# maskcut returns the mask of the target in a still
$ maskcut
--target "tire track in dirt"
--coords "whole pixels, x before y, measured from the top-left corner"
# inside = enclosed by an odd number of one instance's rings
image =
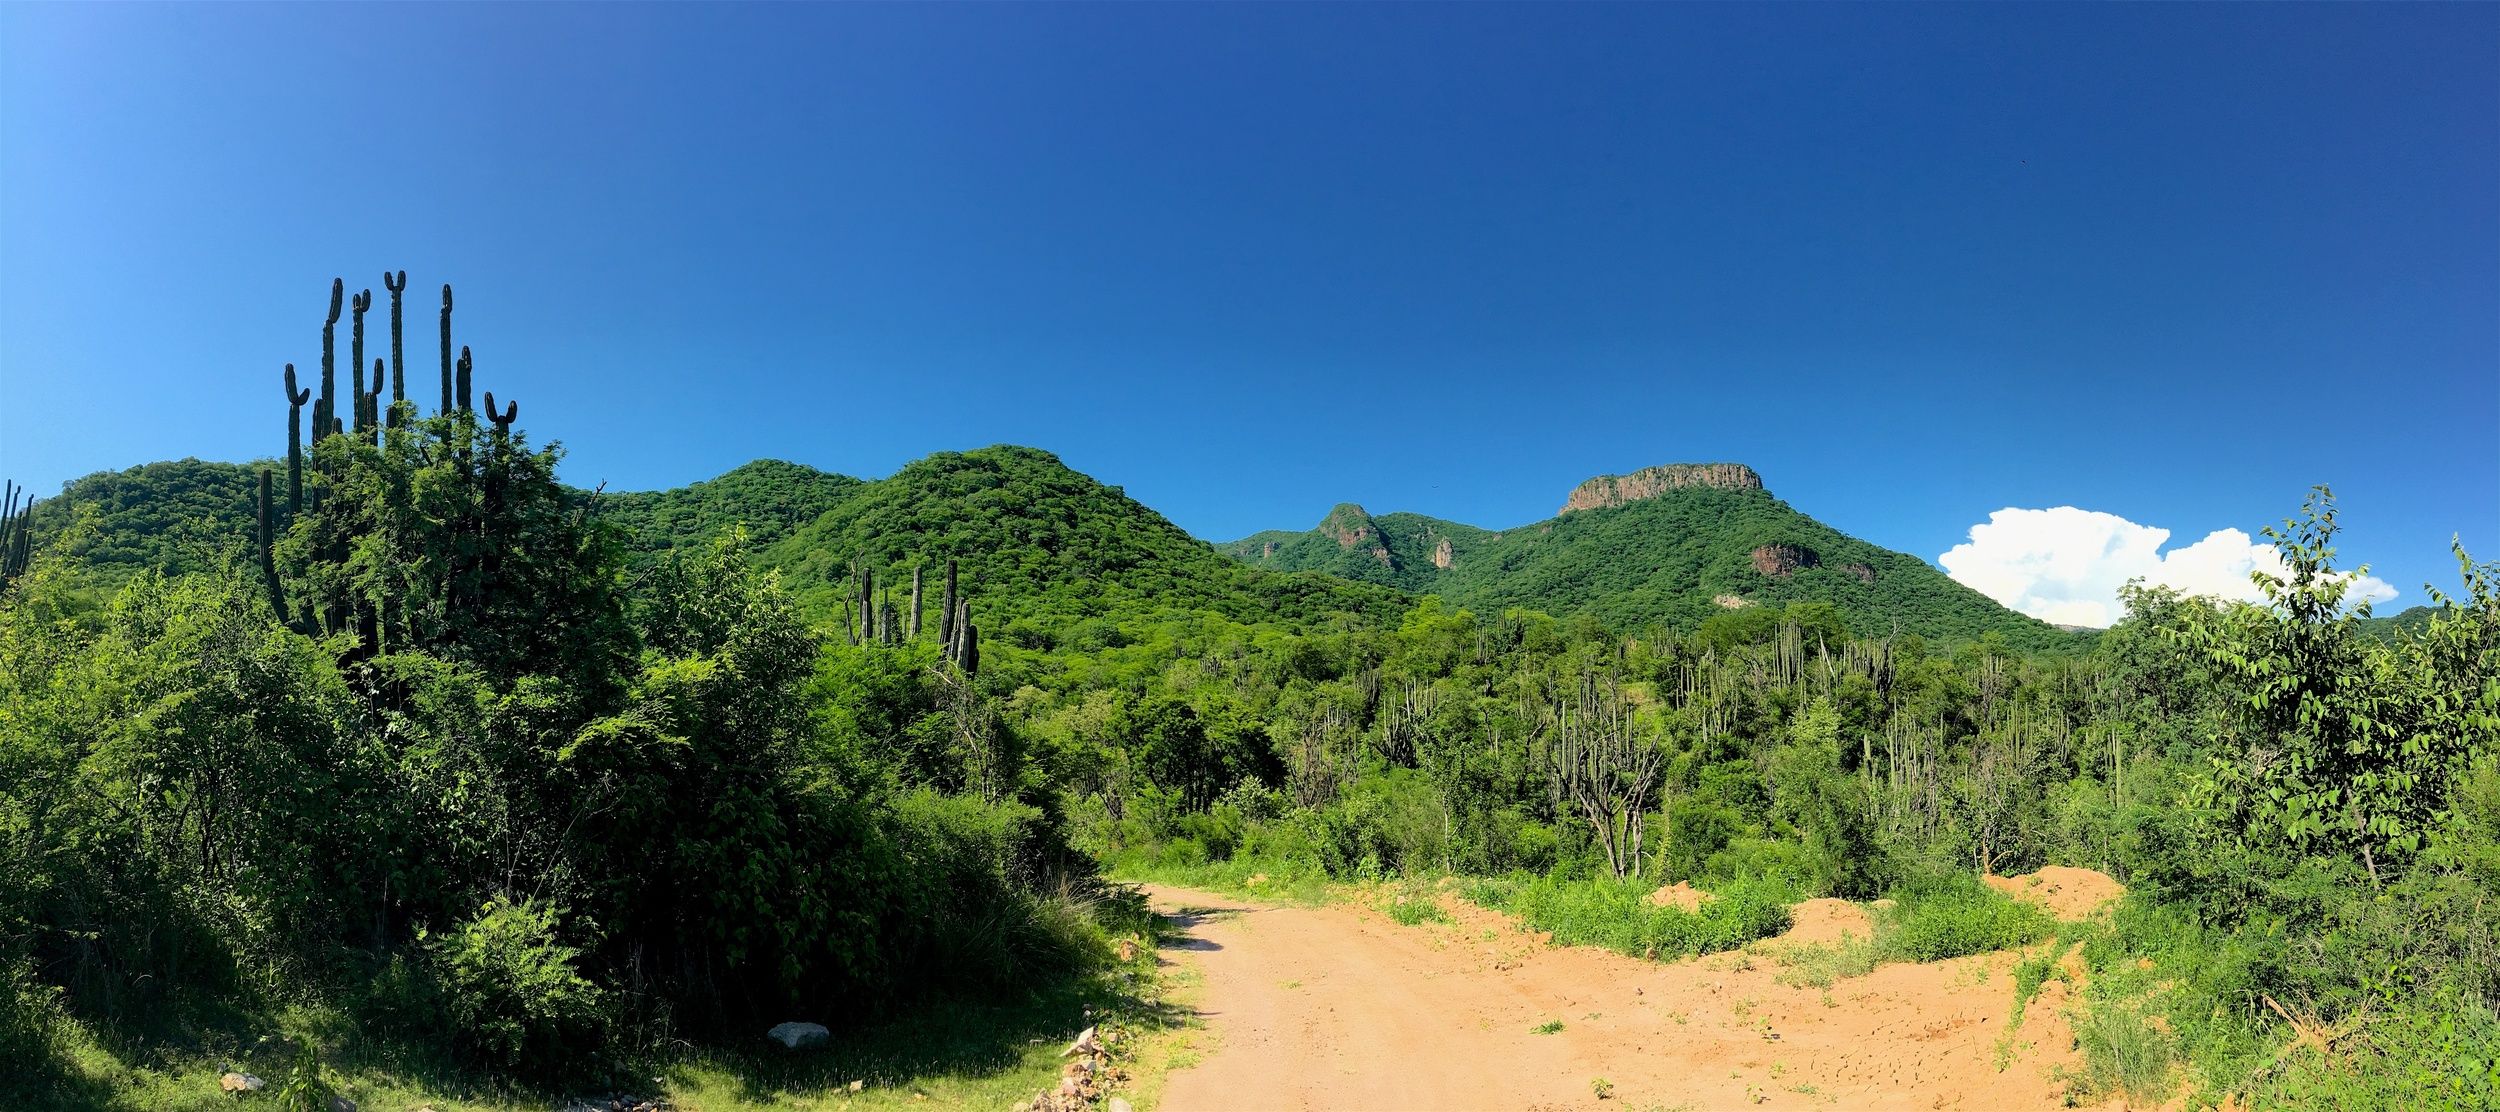
[[[2011,954],[1984,955],[1925,965],[1888,965],[1825,990],[1776,984],[1777,962],[1738,953],[1660,964],[1581,947],[1552,947],[1498,914],[1444,896],[1452,921],[1408,927],[1356,906],[1287,907],[1185,889],[1149,886],[1152,903],[1182,928],[1163,959],[1196,967],[1204,981],[1196,1008],[1215,1038],[1204,1060],[1169,1077],[1161,1107],[1176,1112],[1300,1109],[1925,1109],[2063,1108],[2064,1088],[2049,1071],[2073,1060],[2060,983],[2044,988],[2014,1039],[2003,1037],[2012,1009]],[[1554,1020],[1562,1029],[1542,1035],[1534,1029]]]

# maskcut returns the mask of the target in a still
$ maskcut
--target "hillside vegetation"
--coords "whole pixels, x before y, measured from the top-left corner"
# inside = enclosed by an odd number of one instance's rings
[[[1155,1025],[1153,923],[1120,877],[1290,889],[1437,877],[1559,939],[1655,958],[1736,948],[1779,928],[1799,898],[1890,899],[1879,950],[1831,956],[1818,977],[2049,941],[2016,980],[2067,979],[2085,1070],[2067,1081],[2073,1100],[2327,1109],[2500,1106],[2500,567],[2458,555],[2456,592],[2420,618],[2373,627],[2344,609],[2328,491],[2271,531],[2285,574],[2258,577],[2266,602],[2224,604],[2135,589],[2121,624],[2085,642],[2005,623],[1916,562],[1822,529],[1757,489],[1624,483],[1542,527],[1496,535],[1418,519],[1342,514],[1306,557],[1372,561],[1389,582],[1247,567],[1033,448],[936,454],[872,482],[763,463],[686,490],[599,498],[566,485],[511,411],[470,404],[472,363],[445,350],[437,412],[375,379],[288,394],[300,448],[262,468],[170,463],[85,480],[54,502],[29,564],[0,569],[0,1108],[224,1108],[218,1074],[237,1067],[282,1080],[292,1099],[546,1107],[577,1093],[716,1085],[688,1108],[896,1101],[932,1076],[986,1100],[1057,1080],[1053,1049],[1084,1028]],[[2131,891],[2108,917],[2052,927],[1982,882],[2050,864],[2105,870]],[[830,1027],[824,1048],[783,1055],[762,1032],[800,1018]],[[1652,902],[1667,882],[1714,895],[1688,909]],[[1410,595],[1414,553],[1445,587]]]
[[[1413,514],[1369,515],[1358,506],[1340,505],[1309,533],[1263,533],[1218,547],[1251,566],[1284,570],[1312,569],[1446,599],[1483,612],[1519,607],[1559,616],[1587,615],[1624,632],[1658,626],[1688,632],[1727,609],[1811,601],[1832,604],[1855,635],[1878,638],[1896,632],[1955,642],[1994,634],[2010,645],[2031,650],[2073,648],[2081,639],[2005,608],[1916,558],[1850,537],[1799,512],[1760,488],[1734,489],[1698,484],[1665,489],[1617,504],[1572,510],[1549,520],[1497,532]]]

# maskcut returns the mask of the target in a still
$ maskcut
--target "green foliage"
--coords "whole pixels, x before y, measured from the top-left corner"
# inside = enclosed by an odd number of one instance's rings
[[[1557,943],[1600,946],[1635,956],[1666,959],[1733,949],[1787,929],[1793,890],[1772,882],[1757,881],[1728,885],[1691,910],[1651,902],[1648,885],[1611,879],[1568,881],[1542,876],[1495,889],[1477,888],[1470,897],[1490,897],[1492,906],[1519,916],[1531,928],[1550,932]]]
[[[1880,954],[1891,959],[1924,962],[2007,949],[2034,941],[2048,934],[2051,920],[2033,905],[2014,900],[1966,876],[1959,874],[1948,880],[1903,890],[1893,907],[1879,913],[1875,935]]]
[[[1413,514],[1367,515],[1360,507],[1339,506],[1312,532],[1266,532],[1219,548],[1251,566],[1292,571],[1313,570],[1447,598],[1485,613],[1515,607],[1559,615],[1590,614],[1612,629],[1629,632],[1659,626],[1687,630],[1708,626],[1710,640],[1741,643],[1766,630],[1764,617],[1722,611],[1715,599],[1727,595],[1773,609],[1800,600],[1830,603],[1849,633],[1872,638],[1903,631],[1945,641],[1973,640],[1993,632],[2011,645],[2034,651],[2071,651],[2078,638],[2008,610],[1913,557],[1875,547],[1816,522],[1764,491],[1693,486],[1612,508],[1577,511],[1499,533]],[[1770,545],[1789,545],[1815,554],[1815,565],[1777,576],[1757,571],[1752,552]],[[1436,557],[1446,542],[1450,558],[1447,568]]]
[[[580,951],[562,942],[561,915],[557,908],[534,901],[493,900],[481,905],[476,913],[440,935],[426,939],[429,962],[441,986],[444,1015],[459,1042],[488,1064],[508,1069],[539,1063],[567,1061],[596,1042],[602,1023],[603,993],[578,970]]]

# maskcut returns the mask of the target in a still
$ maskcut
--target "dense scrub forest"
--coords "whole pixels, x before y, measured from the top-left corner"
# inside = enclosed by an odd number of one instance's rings
[[[1523,607],[1559,617],[1591,615],[1612,629],[1635,630],[1654,624],[1689,629],[1724,608],[1778,607],[1803,601],[1831,603],[1852,634],[1870,638],[1905,632],[1933,639],[1969,640],[1993,634],[2015,648],[2038,652],[2072,651],[2083,639],[1998,604],[1918,559],[1841,533],[1774,498],[1751,469],[1735,463],[1654,467],[1626,476],[1601,476],[1579,485],[1559,516],[1498,532],[1407,512],[1373,516],[1357,505],[1338,505],[1310,532],[1264,532],[1220,547],[1252,567],[1318,571],[1437,596],[1485,613]]]
[[[1773,934],[1800,897],[1891,898],[1886,948],[1855,961],[1924,960],[2038,942],[2080,965],[2078,1097],[2305,1107],[2500,1106],[2500,568],[2458,554],[2460,582],[2417,619],[2369,626],[2345,608],[2325,491],[2273,533],[2290,571],[2255,605],[2134,590],[2125,622],[2093,639],[1874,631],[1836,599],[1795,596],[1624,620],[1606,599],[1474,609],[1384,583],[1249,568],[1031,448],[941,454],[869,483],[768,463],[676,492],[608,496],[558,483],[559,453],[531,443],[512,400],[481,396],[443,290],[437,374],[403,365],[401,275],[389,276],[389,357],[364,365],[369,295],[333,288],[316,391],[286,370],[287,454],[247,469],[185,462],[84,481],[115,496],[47,500],[0,590],[0,1062],[0,1106],[148,1107],[99,1065],[179,1068],[278,1013],[314,1016],[302,1084],[319,1086],[325,1049],[349,1044],[455,1087],[587,1085],[810,1017],[843,1039],[952,1000],[1030,999],[1108,968],[1144,910],[1111,876],[1286,887],[1438,875],[1557,937],[1668,960]],[[2051,863],[2103,869],[2131,889],[2110,919],[2052,925],[1979,883]],[[1664,514],[1686,532],[1734,531],[1777,505],[1755,491],[1566,514],[1554,529],[1626,530]],[[1655,533],[1611,570],[1555,579],[1553,591],[1611,590],[1663,548]],[[1649,891],[1679,880],[1719,895],[1696,911],[1652,905]],[[341,305],[352,307],[348,377],[335,368]]]

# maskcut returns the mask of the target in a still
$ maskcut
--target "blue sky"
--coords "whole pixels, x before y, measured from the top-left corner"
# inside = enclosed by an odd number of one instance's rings
[[[2405,591],[2454,580],[2447,538],[2500,558],[2500,11],[2500,6],[825,6],[0,6],[0,472],[49,490],[84,472],[185,455],[238,460],[283,449],[279,364],[315,365],[328,279],[377,288],[384,267],[412,274],[412,364],[431,368],[434,290],[451,280],[483,385],[521,401],[524,427],[568,446],[567,478],[623,490],[681,484],[765,455],[874,476],[930,451],[1010,441],[1044,446],[1212,539],[1313,523],[1338,500],[1504,526],[1549,515],[1583,476],[1684,459],[1747,461],[1789,502],[1849,532],[1934,559],[2001,508],[2077,507],[2191,542],[2293,513],[2310,483],[2334,483],[2349,525],[2344,551]],[[2141,532],[2041,541],[2070,564],[2075,543],[2141,547]]]

